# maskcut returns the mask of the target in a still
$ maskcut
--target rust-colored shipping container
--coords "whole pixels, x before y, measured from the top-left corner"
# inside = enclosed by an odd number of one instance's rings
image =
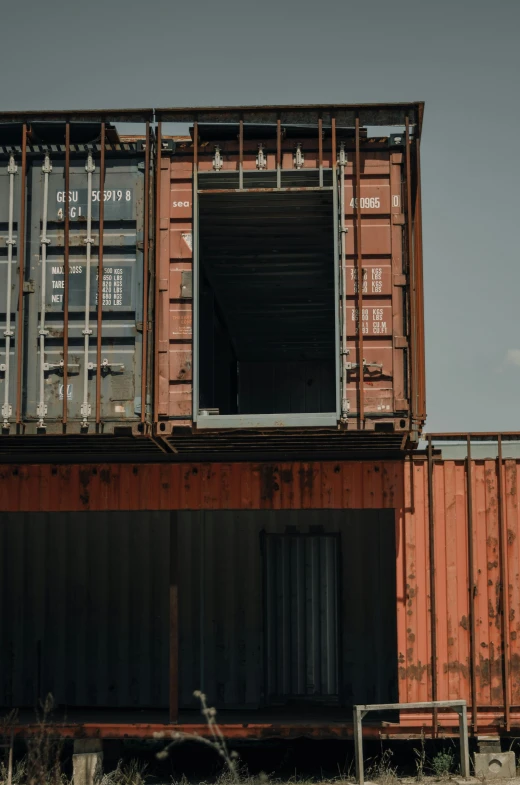
[[[157,225],[156,434],[169,435],[177,429],[316,428],[406,433],[415,441],[425,419],[420,172],[419,150],[423,105],[419,103],[396,106],[246,107],[231,109],[158,110],[160,136],[163,121],[191,122],[189,137],[177,138],[174,154],[159,153],[157,164],[158,202]]]
[[[132,465],[2,466],[0,487],[1,541],[6,567],[2,580],[2,701],[15,694],[27,706],[46,683],[68,692],[68,721],[63,733],[147,736],[177,721],[181,730],[206,732],[191,703],[191,691],[202,686],[220,710],[221,727],[229,737],[299,736],[348,737],[352,732],[347,709],[353,702],[467,699],[474,734],[506,734],[520,729],[519,632],[520,524],[518,498],[520,462],[507,435],[495,438],[494,452],[483,453],[468,437],[464,456],[448,460],[432,447],[407,461],[330,461],[274,463],[199,463]],[[457,715],[401,712],[395,720],[365,731],[404,736],[437,727],[444,733],[457,732]],[[312,613],[306,620],[308,636],[298,648],[295,599],[306,598]],[[61,633],[56,637],[57,612],[76,642],[71,648]],[[111,520],[100,521],[98,511],[139,512]],[[95,649],[82,624],[94,625],[99,617]],[[90,671],[87,649],[101,668],[98,682]],[[81,542],[73,572],[69,565],[75,542]],[[297,680],[310,663],[313,683]],[[291,712],[292,700],[304,694],[306,704]],[[130,618],[130,608],[143,633],[138,637]],[[136,585],[133,575],[154,576]],[[274,602],[274,591],[288,602]],[[111,613],[118,622],[112,633]],[[158,709],[147,715],[142,706]]]

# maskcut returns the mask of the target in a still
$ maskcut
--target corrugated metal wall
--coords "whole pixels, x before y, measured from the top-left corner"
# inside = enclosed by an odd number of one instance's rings
[[[339,627],[340,543],[337,536],[320,534],[296,535],[271,535],[265,535],[263,542],[265,608],[266,690],[268,702],[284,702],[289,698],[330,699],[339,698],[340,688],[338,668],[340,646]]]
[[[261,533],[282,534],[291,526],[308,533],[311,527],[322,527],[324,533],[341,533],[341,554],[342,606],[340,612],[343,655],[341,665],[343,690],[341,697],[346,703],[397,700],[395,568],[395,535],[394,516],[391,511],[294,510],[290,511],[211,511],[178,513],[180,546],[182,550],[179,583],[180,620],[180,707],[194,706],[193,691],[201,688],[219,708],[258,707],[266,700],[264,688],[264,597]]]
[[[3,514],[0,523],[0,605],[2,617],[0,652],[0,706],[33,707],[39,697],[51,692],[58,704],[73,707],[164,707],[168,706],[169,594],[169,513],[108,513]],[[348,512],[324,511],[235,511],[179,513],[180,707],[194,706],[193,691],[202,688],[219,708],[257,707],[264,702],[264,595],[261,532],[283,533],[289,525],[308,532],[311,525],[342,534],[344,672],[346,700],[391,700],[387,690],[396,688],[394,524],[391,511]],[[364,568],[360,568],[356,552],[363,552]]]
[[[38,697],[51,692],[59,705],[123,707],[168,706],[169,535],[169,513],[108,513],[4,514],[0,520],[0,603],[2,624],[0,638],[0,705],[19,707],[36,705]]]

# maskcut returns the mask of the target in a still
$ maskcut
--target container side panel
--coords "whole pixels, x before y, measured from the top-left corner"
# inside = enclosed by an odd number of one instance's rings
[[[0,700],[3,707],[32,708],[51,691],[58,706],[166,707],[168,703],[168,565],[164,556],[168,551],[168,515],[164,513],[113,513],[87,513],[21,513],[2,516],[0,523],[2,563],[10,566],[2,572],[0,606],[4,611],[0,649],[1,669]]]

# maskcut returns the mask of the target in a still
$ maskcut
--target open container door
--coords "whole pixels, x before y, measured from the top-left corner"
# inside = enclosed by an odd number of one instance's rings
[[[321,137],[317,139],[315,127],[247,126],[241,124],[233,129],[240,141],[239,165],[222,136],[234,132],[231,128],[200,126],[193,130],[203,142],[216,137],[220,145],[207,145],[198,162],[194,192],[194,419],[198,428],[278,426],[335,426],[339,417],[338,211],[336,174],[330,166],[323,168]],[[290,137],[294,155],[281,145],[282,138]]]

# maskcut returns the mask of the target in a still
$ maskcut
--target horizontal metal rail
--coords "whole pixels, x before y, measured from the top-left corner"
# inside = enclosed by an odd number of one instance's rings
[[[433,701],[406,703],[372,704],[355,705],[353,712],[356,776],[356,782],[360,785],[364,785],[364,772],[362,726],[362,721],[368,712],[372,711],[395,710],[435,710],[441,708],[453,708],[459,716],[459,724],[461,771],[462,776],[467,779],[470,775],[469,748],[467,713],[467,705],[465,700],[458,700],[450,701],[438,700]]]

